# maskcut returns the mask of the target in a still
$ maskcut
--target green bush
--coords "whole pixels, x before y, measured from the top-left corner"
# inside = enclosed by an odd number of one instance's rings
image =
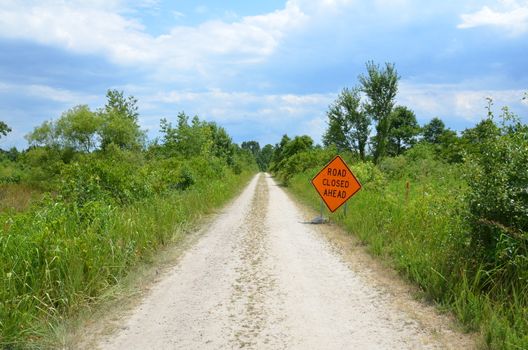
[[[319,149],[314,149],[297,153],[283,160],[282,164],[278,173],[282,181],[287,185],[292,177],[297,174],[318,166],[322,166],[329,162],[333,158],[334,154],[333,150]]]
[[[470,220],[472,227],[472,244],[474,253],[493,271],[486,283],[489,289],[499,285],[498,291],[505,292],[511,294],[514,289],[524,288],[528,280],[528,172],[526,168],[528,161],[528,126],[522,124],[516,119],[507,114],[500,129],[500,134],[493,134],[480,143],[478,152],[474,152],[469,159],[468,166],[467,179],[470,189],[468,197],[471,216]]]

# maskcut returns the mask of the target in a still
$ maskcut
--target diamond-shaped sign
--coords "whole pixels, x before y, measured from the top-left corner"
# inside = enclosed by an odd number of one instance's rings
[[[319,194],[330,211],[334,212],[350,198],[361,189],[361,185],[357,179],[342,158],[338,155],[323,168],[311,181],[316,190]]]

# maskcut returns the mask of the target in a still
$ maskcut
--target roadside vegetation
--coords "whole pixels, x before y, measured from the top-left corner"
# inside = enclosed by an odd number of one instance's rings
[[[270,171],[296,195],[315,209],[320,207],[321,200],[309,182],[337,153],[343,156],[363,185],[363,189],[349,201],[346,216],[343,207],[329,216],[367,244],[371,253],[380,256],[421,289],[423,296],[437,304],[441,309],[452,312],[467,331],[478,331],[481,336],[480,347],[492,349],[528,349],[528,126],[506,108],[496,114],[491,98],[487,102],[487,113],[478,124],[459,133],[448,129],[439,117],[420,127],[413,111],[407,107],[394,105],[399,77],[393,64],[386,64],[383,68],[369,61],[366,75],[359,77],[359,86],[344,89],[328,109],[328,127],[323,139],[323,146],[315,145],[309,136],[284,137],[273,149]]]
[[[179,241],[185,236],[185,228],[203,214],[224,203],[241,189],[258,168],[251,151],[237,146],[221,126],[179,113],[174,124],[164,118],[160,123],[161,138],[149,142],[138,124],[137,100],[115,90],[109,90],[105,107],[93,112],[86,106],[73,107],[58,118],[36,127],[27,137],[30,147],[22,151],[14,149],[0,152],[0,349],[44,348],[57,346],[48,341],[59,323],[95,303],[106,290],[117,283],[139,262],[148,262],[160,248]],[[0,123],[0,138],[12,130],[4,123]]]

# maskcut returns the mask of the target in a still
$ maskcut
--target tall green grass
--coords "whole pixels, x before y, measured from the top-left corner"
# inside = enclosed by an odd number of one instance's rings
[[[465,198],[467,187],[462,179],[461,170],[456,166],[433,162],[429,164],[417,164],[415,168],[409,168],[407,173],[392,177],[385,176],[375,167],[367,163],[355,164],[352,168],[364,186],[362,190],[348,202],[347,216],[343,216],[343,208],[333,214],[327,213],[333,221],[337,222],[368,245],[370,252],[387,260],[404,276],[418,285],[426,297],[455,314],[468,331],[479,331],[482,335],[481,347],[492,349],[528,349],[528,284],[523,288],[506,288],[508,281],[494,279],[495,272],[470,257],[470,229],[467,218],[469,214]],[[320,167],[315,167],[292,177],[289,181],[289,187],[292,193],[315,209],[320,207],[320,199],[310,183],[311,178],[317,173]],[[525,274],[518,270],[517,277],[521,278]],[[513,294],[507,294],[502,290],[514,290]],[[398,164],[394,169],[406,169]]]
[[[180,241],[185,235],[185,228],[202,215],[224,203],[246,184],[252,174],[248,171],[238,175],[228,172],[221,179],[201,180],[185,191],[174,191],[121,206],[102,201],[89,201],[81,208],[66,202],[50,197],[34,207],[22,213],[0,213],[0,348],[8,349],[52,347],[54,345],[44,343],[57,324],[98,299],[103,292],[120,281],[134,265],[141,261],[148,261],[159,248]]]

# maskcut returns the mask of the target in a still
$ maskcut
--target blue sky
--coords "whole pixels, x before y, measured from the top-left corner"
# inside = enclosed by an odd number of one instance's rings
[[[460,130],[472,126],[485,115],[486,96],[493,97],[497,111],[506,104],[528,123],[528,101],[521,100],[528,87],[528,0],[449,0],[424,2],[416,0],[276,0],[242,1],[73,0],[14,1],[4,0],[0,2],[0,119],[12,127],[13,132],[0,140],[0,148],[27,147],[24,136],[43,121],[58,118],[62,112],[78,104],[87,104],[94,110],[103,105],[106,89],[114,88],[139,98],[141,127],[148,130],[150,138],[157,136],[161,117],[173,120],[180,111],[216,122],[225,127],[237,142],[256,140],[262,144],[278,142],[283,133],[291,135],[308,134],[319,142],[326,127],[326,110],[342,88],[358,85],[358,75],[365,73],[365,61],[394,62],[401,77],[397,102],[414,110],[421,125],[438,115],[451,129]]]

